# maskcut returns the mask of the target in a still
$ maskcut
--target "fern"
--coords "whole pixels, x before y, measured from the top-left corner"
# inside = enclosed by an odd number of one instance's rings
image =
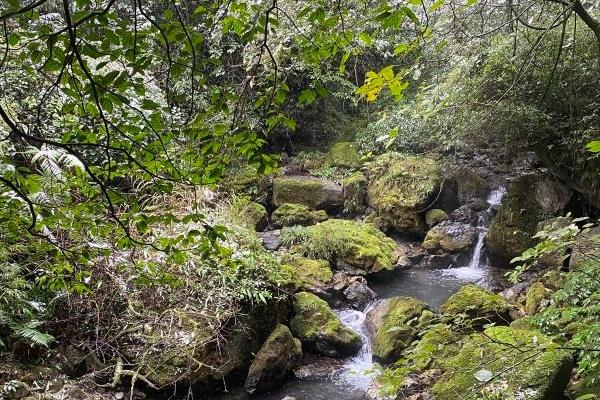
[[[54,337],[46,333],[41,332],[36,328],[42,325],[44,323],[40,321],[31,321],[24,325],[15,325],[13,328],[13,336],[17,338],[21,339],[32,344],[44,347],[48,347],[50,343],[54,340]]]

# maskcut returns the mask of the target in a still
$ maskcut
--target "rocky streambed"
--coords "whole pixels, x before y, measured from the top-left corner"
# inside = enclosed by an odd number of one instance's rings
[[[486,288],[496,285],[494,274],[485,250],[484,240],[492,217],[507,190],[502,186],[491,191],[486,201],[488,206],[477,214],[476,239],[468,255],[459,263],[434,268],[418,267],[374,277],[368,279],[368,285],[374,292],[374,297],[354,308],[346,306],[334,310],[342,323],[360,336],[362,345],[357,354],[340,360],[315,356],[305,357],[289,379],[280,387],[266,394],[250,396],[243,390],[235,391],[218,398],[224,400],[245,399],[249,398],[261,400],[280,400],[286,398],[323,400],[342,399],[348,400],[370,398],[379,398],[373,384],[380,371],[380,366],[373,354],[373,330],[369,323],[376,313],[394,298],[403,297],[421,300],[423,304],[416,316],[420,316],[425,307],[437,312],[444,302],[466,284],[476,284]],[[403,240],[397,239],[400,246],[411,244]]]

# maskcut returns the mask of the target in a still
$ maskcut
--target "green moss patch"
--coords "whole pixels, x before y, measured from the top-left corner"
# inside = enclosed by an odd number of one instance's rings
[[[437,161],[431,158],[408,155],[397,153],[387,153],[367,165],[366,174],[370,182],[368,189],[368,197],[369,205],[376,210],[379,215],[384,218],[389,226],[400,231],[420,233],[424,230],[424,221],[419,212],[437,191],[442,180],[441,170]]]
[[[300,225],[304,226],[311,225],[324,221],[328,219],[327,213],[323,210],[313,211],[306,206],[295,204],[285,203],[275,210],[271,216],[271,222],[276,227]]]
[[[493,293],[475,285],[467,285],[462,287],[459,291],[451,296],[441,307],[441,311],[445,316],[454,317],[459,317],[464,314],[469,317],[466,322],[476,328],[491,322],[508,323],[510,319],[509,314],[510,306],[506,300],[498,294]]]
[[[394,269],[397,258],[395,242],[380,231],[371,225],[348,220],[331,219],[313,226],[284,229],[282,237],[285,243],[296,246],[296,250],[301,254],[311,258],[335,261],[338,268],[348,268],[357,269],[357,272],[370,273]]]
[[[360,336],[342,324],[338,317],[333,312],[327,303],[313,294],[305,292],[300,292],[294,295],[294,310],[296,314],[290,323],[290,327],[295,336],[300,339],[307,348],[327,356],[347,356],[356,354],[360,349],[362,345]]]
[[[466,340],[458,354],[439,361],[444,373],[431,390],[437,400],[454,400],[458,398],[496,398],[500,399],[521,398],[532,400],[551,400],[562,394],[568,383],[572,366],[572,358],[567,351],[556,349],[549,338],[536,331],[524,330],[507,327],[492,327],[485,330],[483,334],[474,334]]]
[[[315,260],[303,257],[295,256],[289,256],[284,258],[283,262],[291,266],[295,278],[304,286],[324,285],[332,281],[333,277],[333,273],[331,269],[330,264],[327,260]]]
[[[360,155],[358,151],[358,147],[355,143],[351,142],[338,142],[331,146],[327,155],[327,162],[329,165],[348,168],[355,168],[361,165]]]

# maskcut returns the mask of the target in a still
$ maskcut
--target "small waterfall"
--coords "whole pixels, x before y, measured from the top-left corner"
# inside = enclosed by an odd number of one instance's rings
[[[466,267],[452,268],[445,270],[445,274],[450,275],[456,278],[471,281],[478,281],[485,277],[486,273],[485,269],[486,265],[481,266],[481,260],[484,244],[484,240],[487,233],[490,220],[493,213],[493,209],[500,204],[503,197],[506,193],[505,187],[499,187],[491,192],[487,199],[488,208],[478,216],[478,222],[476,227],[477,233],[477,240],[470,260]]]
[[[361,338],[363,344],[361,349],[357,355],[346,360],[342,369],[338,372],[338,376],[345,382],[359,389],[367,390],[373,381],[374,373],[373,369],[374,365],[370,333],[366,324],[366,315],[377,303],[375,302],[366,307],[364,311],[360,311],[352,309],[335,310],[342,323],[358,334]]]

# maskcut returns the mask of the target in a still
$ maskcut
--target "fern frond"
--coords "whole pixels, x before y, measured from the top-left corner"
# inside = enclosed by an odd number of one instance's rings
[[[13,328],[14,336],[20,338],[33,344],[40,345],[38,346],[48,347],[50,343],[54,340],[54,337],[48,334],[35,329],[35,328],[43,323],[39,321],[33,321],[25,325],[15,325]]]

